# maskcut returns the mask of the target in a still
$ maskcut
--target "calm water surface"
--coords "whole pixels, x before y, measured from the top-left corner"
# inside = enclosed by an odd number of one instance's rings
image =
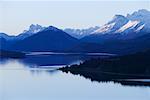
[[[78,75],[74,75],[69,73],[64,73],[60,71],[55,70],[57,66],[60,67],[61,64],[63,65],[70,62],[61,63],[64,62],[60,60],[58,60],[58,65],[53,63],[51,62],[52,67],[48,65],[48,62],[46,63],[47,67],[40,67],[37,65],[41,63],[35,64],[36,60],[33,62],[26,58],[23,60],[1,60],[0,67],[0,100],[150,100],[150,87],[138,86],[124,86],[118,83],[109,82],[105,83],[92,82],[88,79],[85,79],[85,78]],[[76,59],[76,61],[75,60],[76,56],[74,59],[71,57],[70,63],[75,62],[81,60],[82,59]],[[31,62],[28,62],[34,64],[34,68],[32,64],[27,64],[28,60],[29,61]],[[69,58],[67,56],[67,62]],[[33,59],[38,59],[39,61],[38,57]],[[41,61],[43,61],[42,58]],[[76,57],[79,58],[81,57]]]

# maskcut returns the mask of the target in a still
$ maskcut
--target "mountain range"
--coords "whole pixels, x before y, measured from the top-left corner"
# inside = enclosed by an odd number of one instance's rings
[[[83,41],[94,42],[98,43],[103,42],[106,40],[111,39],[124,39],[122,40],[128,39],[132,39],[145,34],[150,33],[150,12],[146,10],[142,9],[140,10],[139,10],[131,14],[126,15],[128,16],[119,15],[115,15],[112,20],[107,23],[99,28],[99,29],[96,30],[89,35],[84,37],[85,38],[82,38]]]
[[[63,31],[55,27],[51,26],[50,26],[46,28],[45,28],[41,31],[37,32],[35,35],[28,36],[28,37],[16,42],[12,45],[10,49],[17,51],[62,51],[60,52],[65,51],[70,48],[77,44],[78,44],[79,41],[75,38],[69,35]]]
[[[76,29],[68,28],[64,29],[65,32],[74,37],[80,39],[91,34],[91,33],[100,28],[101,27],[96,26],[95,27],[91,27],[86,29]]]
[[[24,31],[17,36],[10,36],[4,33],[0,33],[0,44],[1,42],[0,48],[5,50],[22,51],[52,51],[67,52],[65,51],[72,52],[105,52],[123,54],[129,53],[136,52],[150,48],[150,11],[143,9],[136,11],[131,14],[127,14],[126,16],[120,15],[115,15],[112,20],[109,21],[105,24],[101,26],[97,26],[85,29],[74,29],[68,28],[64,29],[60,29],[53,26],[45,27],[42,26],[37,24],[35,25],[30,25],[29,29]]]

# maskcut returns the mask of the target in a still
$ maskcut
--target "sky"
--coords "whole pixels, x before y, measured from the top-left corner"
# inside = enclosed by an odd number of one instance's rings
[[[60,28],[64,29],[65,28],[81,28],[79,29],[86,28],[96,26],[100,26],[104,24],[113,18],[114,15],[118,14],[125,15],[129,13],[130,14],[140,9],[146,9],[150,11],[150,0],[119,0],[104,0],[106,1],[98,0],[69,0],[39,0],[11,0],[0,0],[0,32],[2,32],[6,33],[10,35],[16,35],[22,32],[24,31],[22,30],[28,29],[31,24],[39,24],[43,26],[49,26],[51,25]]]

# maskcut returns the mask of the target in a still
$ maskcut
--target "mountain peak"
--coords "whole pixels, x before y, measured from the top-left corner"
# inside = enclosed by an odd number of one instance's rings
[[[126,17],[122,15],[116,14],[113,19],[124,18],[122,19],[126,18]]]
[[[42,25],[36,24],[32,24],[30,25],[28,30],[24,30],[23,33],[36,33],[44,29],[45,27],[40,26]]]
[[[35,28],[42,27],[41,25],[37,24],[32,24],[28,27],[31,29]]]
[[[128,20],[125,16],[121,15],[115,15],[112,20],[107,23],[109,24],[114,22],[118,23],[119,22],[125,21],[129,21]]]
[[[111,21],[110,21],[106,24],[105,24],[91,34],[99,34],[100,33],[101,34],[112,33],[116,31],[116,30],[120,28],[120,26],[123,26],[124,25],[129,21],[125,16],[121,15],[115,15]]]
[[[59,31],[61,30],[53,26],[48,26],[48,27],[43,30],[45,31],[49,31],[47,30],[54,31]]]
[[[150,11],[149,11],[145,9],[141,9],[137,11],[140,13],[150,13]]]
[[[38,24],[32,24],[29,26],[29,30],[28,31],[32,33],[36,33],[44,29],[45,28]]]
[[[131,16],[139,16],[137,15],[145,16],[150,15],[150,11],[149,11],[145,9],[139,9],[139,10],[132,13]],[[130,15],[129,13],[128,16]]]
[[[126,15],[128,16],[119,15],[115,15],[112,20],[100,27],[99,29],[92,33],[93,34],[103,34],[114,33],[127,32],[127,33],[132,32],[132,33],[136,31],[137,33],[138,32],[142,30],[148,31],[150,29],[149,25],[150,27],[150,21],[149,23],[150,17],[150,11],[143,9],[139,9],[141,10],[136,11],[131,14]],[[135,30],[139,30],[137,31]]]
[[[150,20],[150,11],[149,11],[145,9],[141,9],[137,11],[136,11],[131,14],[127,14],[127,18],[131,20],[138,20],[144,22],[148,22],[146,21]]]

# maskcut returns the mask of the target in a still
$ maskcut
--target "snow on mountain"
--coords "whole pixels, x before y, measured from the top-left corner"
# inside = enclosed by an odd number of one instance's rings
[[[37,24],[36,25],[32,24],[30,25],[28,30],[24,30],[23,32],[16,36],[11,36],[4,33],[0,33],[0,38],[4,38],[9,41],[14,41],[23,40],[25,38],[37,33],[45,29],[45,27],[43,27]]]
[[[16,37],[17,40],[23,40],[23,39],[35,34],[45,29],[45,27],[40,26],[42,25],[35,24],[37,25],[32,24],[30,25],[28,30],[24,30],[22,33],[17,36]]]
[[[110,21],[106,24],[102,26],[98,29],[92,33],[90,34],[107,34],[112,33],[119,29],[121,25],[122,26],[125,25],[129,20],[125,17],[121,15],[115,15],[111,21]]]
[[[143,31],[146,32],[150,32],[150,11],[143,9],[139,10],[134,12],[135,13],[129,14],[128,13],[127,18],[134,21],[137,20],[135,21],[140,21],[140,23],[139,23],[142,28]],[[144,24],[143,28],[141,25],[143,25]],[[136,30],[137,30],[137,29],[136,28]]]
[[[101,27],[95,31],[93,32],[96,33],[103,33],[111,31],[112,27],[113,28],[115,24],[115,21],[114,23],[106,24]]]
[[[127,14],[127,16],[126,17],[131,20],[136,20],[147,23],[150,23],[150,21],[147,20],[150,20],[150,11],[143,9],[139,9],[141,10],[136,11],[131,14]]]
[[[45,28],[40,25],[36,24],[37,25],[32,24],[30,25],[28,30],[24,30],[23,34],[24,33],[36,33],[44,29]]]
[[[18,37],[20,37],[24,38],[32,35],[43,30],[44,29],[46,28],[44,27],[40,26],[42,25],[35,24],[37,25],[32,24],[30,25],[28,30],[24,30],[23,33],[19,34]]]
[[[85,29],[75,29],[67,28],[62,31],[64,31],[70,35],[74,37],[79,39],[85,36],[89,35],[96,30],[100,28],[97,26],[93,27],[92,27]]]
[[[139,26],[135,31],[137,32],[143,29],[145,25],[144,23],[143,25]]]
[[[95,31],[90,34],[92,34],[96,35],[97,34],[101,35],[104,34],[116,34],[121,33],[119,34],[130,33],[136,33],[142,31],[147,32],[145,33],[150,32],[150,11],[143,9],[136,11],[135,12],[131,14],[127,14],[127,16],[119,15],[115,15],[115,17],[110,21],[106,24],[102,26],[98,29]]]
[[[119,15],[115,15],[112,20],[111,20],[107,23],[100,27],[96,26],[97,27],[92,27],[85,29],[75,29],[67,28],[63,30],[65,32],[72,36],[77,38],[79,39],[89,35],[95,35],[112,34],[122,34],[127,33],[125,34],[134,33],[142,32],[145,33],[149,33],[150,31],[150,11],[143,9],[136,11],[131,14],[127,14],[127,16]],[[32,35],[44,30],[53,30],[58,31],[58,29],[52,26],[46,27],[44,27],[40,25],[36,24],[37,25],[31,24],[28,29],[23,31],[22,33],[15,37],[15,39],[20,40],[21,38],[21,40]],[[1,34],[0,36],[9,39],[9,40],[12,39],[14,40],[14,36],[7,36],[3,34],[3,35]]]
[[[126,25],[123,26],[118,30],[115,32],[120,32],[121,33],[122,31],[122,33],[126,31],[130,31],[130,33],[133,32],[131,33],[136,33],[141,31],[146,32],[144,33],[150,32],[150,20],[149,22],[150,18],[150,11],[143,9],[136,11],[131,14],[127,14],[126,18],[130,20],[129,21]],[[121,31],[121,29],[125,29],[123,30]]]
[[[78,44],[79,44],[79,43],[78,39],[75,38],[69,35],[65,32],[60,29],[57,28],[52,26],[48,26],[50,27],[47,27],[41,31],[35,34],[20,41],[19,41],[11,46],[13,47],[12,50],[23,51],[61,51],[70,50],[68,49],[72,48]]]
[[[123,26],[118,30],[117,29],[116,33],[120,33],[130,28],[134,28],[139,22],[140,21],[130,21],[132,20],[128,21],[128,23]]]

